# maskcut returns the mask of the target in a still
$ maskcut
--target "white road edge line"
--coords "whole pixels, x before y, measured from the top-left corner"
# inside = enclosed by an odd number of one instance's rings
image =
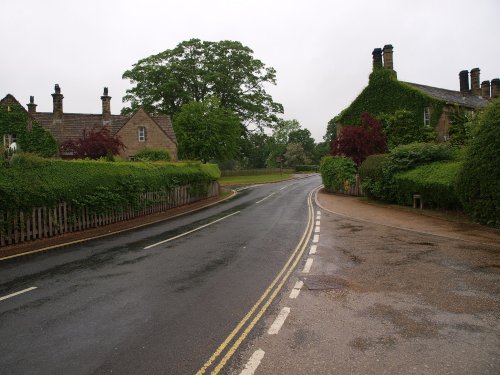
[[[0,296],[0,301],[5,300],[12,297],[28,292],[34,290],[38,288],[36,287],[32,287],[25,289],[8,295],[1,297]]]
[[[287,185],[283,186],[281,189],[280,187],[280,191],[285,189],[286,188],[290,186],[291,185]]]
[[[173,237],[167,239],[148,246],[144,247],[144,250],[146,250],[159,245],[179,238],[187,235],[194,232],[202,229],[225,219],[236,214],[240,213],[240,211],[235,211],[237,212],[232,213],[221,218],[213,221],[207,224],[201,226],[189,231]]]
[[[260,203],[265,200],[274,195],[276,193],[274,192],[264,198],[254,203],[256,204]]]
[[[287,317],[290,312],[290,308],[288,307],[284,307],[280,312],[268,331],[268,334],[273,335],[278,333],[285,321]]]
[[[241,371],[240,375],[252,375],[256,372],[255,371],[260,364],[265,354],[265,352],[261,349],[257,349],[252,355],[246,364],[244,369]]]
[[[317,245],[311,245],[311,246],[309,254],[312,255],[316,254],[317,249]]]
[[[296,299],[298,296],[303,285],[303,281],[299,280],[298,280],[295,285],[290,294],[289,298],[292,299]]]
[[[313,258],[308,258],[304,267],[304,268],[302,272],[305,273],[309,273],[313,262]]]
[[[318,243],[319,241],[319,234],[315,234],[313,238],[313,243]]]

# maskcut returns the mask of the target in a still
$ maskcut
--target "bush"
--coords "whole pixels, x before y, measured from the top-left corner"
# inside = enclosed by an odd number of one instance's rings
[[[172,159],[168,150],[163,148],[144,148],[135,155],[135,159],[141,161],[169,161]]]
[[[387,151],[386,138],[378,121],[367,113],[363,113],[361,117],[362,126],[347,126],[342,129],[338,138],[331,142],[331,154],[335,156],[345,156],[351,158],[359,166],[369,155],[381,153]]]
[[[413,143],[411,144],[398,146],[393,149],[385,156],[377,156],[369,163],[373,163],[371,175],[366,174],[370,170],[369,165],[364,167],[361,176],[362,182],[362,186],[367,195],[373,198],[388,202],[397,202],[397,187],[395,186],[394,177],[397,173],[403,172],[417,167],[423,165],[439,161],[453,160],[456,154],[455,149],[445,144],[421,143]]]
[[[81,138],[69,140],[61,144],[60,149],[61,153],[76,158],[83,158],[98,159],[104,157],[108,157],[108,161],[115,155],[119,154],[120,150],[124,150],[125,146],[118,136],[112,135],[110,130],[106,127],[95,127],[89,130],[84,129]]]
[[[500,100],[495,100],[486,109],[479,122],[477,130],[470,142],[463,165],[457,179],[457,192],[466,212],[470,215],[472,219],[480,223],[500,228]]]
[[[425,205],[439,208],[452,209],[461,207],[455,187],[457,175],[462,163],[455,161],[450,162],[438,162],[420,166],[411,170],[394,175],[394,181],[396,190],[396,200],[398,204],[409,205],[413,205],[413,194],[420,194]]]
[[[295,171],[298,172],[318,172],[319,170],[319,166],[317,165],[296,165],[295,167]]]
[[[356,171],[356,164],[352,159],[344,157],[337,157],[327,156],[322,159],[320,166],[320,170],[323,183],[326,189],[331,192],[343,192],[348,190],[350,185],[355,182]]]
[[[387,185],[387,183],[384,179],[383,166],[389,155],[387,154],[375,154],[368,157],[361,165],[359,169],[359,174],[360,176],[362,189],[365,194],[371,198],[377,199],[381,199],[381,197],[385,196],[384,189]]]
[[[25,155],[17,155],[13,158],[12,167],[0,167],[0,211],[17,210],[29,210],[34,207],[53,206],[60,202],[67,202],[77,206],[86,206],[96,211],[118,208],[136,204],[139,193],[149,191],[168,191],[177,186],[190,184],[193,191],[202,193],[209,181],[213,181],[220,177],[220,171],[216,165],[191,162],[187,163],[169,163],[121,162],[109,163],[104,161],[82,160],[65,161],[61,160],[45,160]]]

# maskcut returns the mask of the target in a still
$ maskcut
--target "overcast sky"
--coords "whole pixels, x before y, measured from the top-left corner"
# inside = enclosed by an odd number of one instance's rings
[[[0,61],[0,98],[10,92],[23,104],[28,103],[30,95],[34,95],[40,112],[52,112],[52,96],[54,84],[59,83],[64,97],[64,112],[100,113],[103,87],[108,86],[113,114],[118,114],[123,105],[121,99],[130,85],[121,75],[140,59],[176,46],[179,42],[193,38],[210,41],[236,40],[251,48],[255,57],[277,70],[277,85],[267,89],[276,101],[284,105],[284,119],[297,119],[319,142],[325,133],[327,122],[350,103],[366,85],[372,65],[372,49],[387,44],[394,45],[394,67],[400,80],[459,90],[458,71],[480,67],[482,81],[500,77],[500,0],[494,0],[380,0],[376,1],[294,0],[156,0],[106,0],[73,1],[69,0],[26,0],[3,2],[0,9],[1,54]]]

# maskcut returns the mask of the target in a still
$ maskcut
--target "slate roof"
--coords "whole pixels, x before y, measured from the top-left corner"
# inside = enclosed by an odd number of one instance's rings
[[[32,114],[33,119],[44,128],[50,131],[51,134],[60,142],[81,137],[84,129],[89,130],[95,127],[102,127],[103,123],[103,119],[101,114],[87,114],[65,113],[63,114],[62,127],[55,125],[53,119],[53,112],[37,112]],[[116,115],[111,115],[111,129],[112,134],[116,134],[116,131],[122,127],[130,118],[126,116]]]
[[[432,97],[450,104],[455,104],[466,107],[476,109],[484,108],[488,105],[489,101],[485,99],[480,96],[473,95],[473,94],[439,88],[408,82],[403,82],[423,92]]]
[[[89,114],[63,113],[63,128],[54,124],[52,112],[36,112],[31,115],[34,120],[44,128],[50,131],[53,136],[60,142],[81,137],[84,129],[90,130],[95,127],[103,125],[103,118],[101,114]],[[177,144],[175,133],[172,124],[170,116],[166,115],[159,115],[157,116],[150,116],[166,134],[170,138]],[[115,115],[111,115],[111,120],[110,129],[112,134],[116,134],[129,120],[130,116]],[[4,98],[0,100],[0,104],[7,105],[5,104],[19,105],[25,112],[26,110],[13,95],[7,94]]]

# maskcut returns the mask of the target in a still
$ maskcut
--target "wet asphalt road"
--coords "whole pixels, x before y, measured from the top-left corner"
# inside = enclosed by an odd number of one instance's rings
[[[230,201],[190,215],[148,227],[48,253],[0,263],[0,297],[31,287],[38,289],[0,301],[0,374],[106,374],[193,374],[199,369],[247,312],[275,277],[292,252],[306,227],[307,213],[306,195],[321,183],[318,176],[304,179],[249,188]],[[146,250],[145,247],[237,212],[219,222],[188,235]]]

